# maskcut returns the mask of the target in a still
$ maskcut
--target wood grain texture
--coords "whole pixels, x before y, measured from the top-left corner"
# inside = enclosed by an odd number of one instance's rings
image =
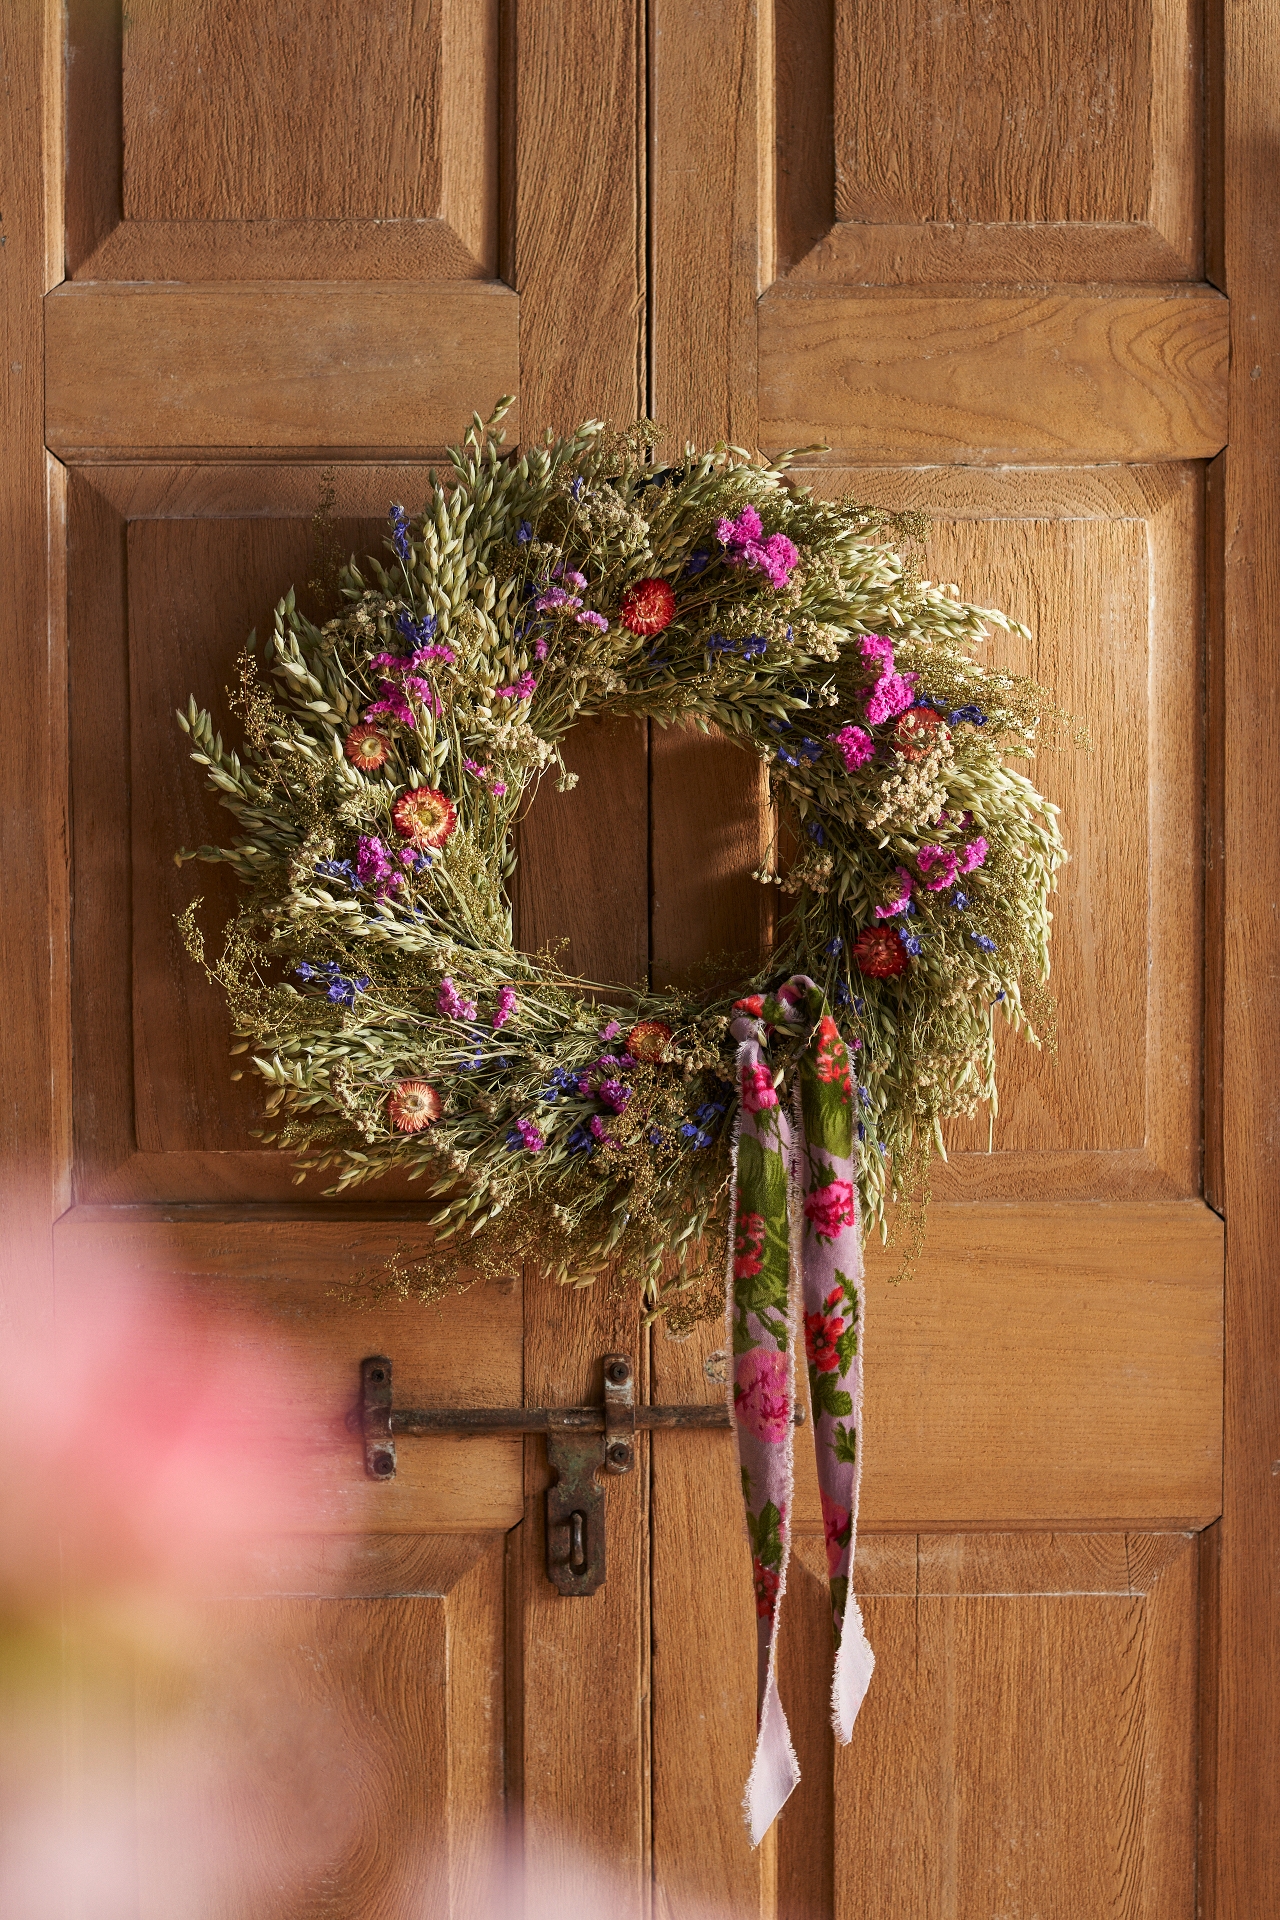
[[[200,1910],[223,1920],[259,1920],[264,1913],[397,1920],[414,1911],[454,1920],[488,1909],[497,1894],[503,1818],[503,1540],[482,1536],[468,1541],[430,1593],[367,1599],[288,1597],[209,1609],[204,1650],[184,1700],[176,1703],[160,1672],[142,1668],[137,1685],[136,1747],[143,1820],[138,1833],[139,1920],[164,1920],[189,1908],[192,1853],[212,1852]],[[174,1709],[183,1736],[200,1746],[214,1786],[223,1771],[222,1804],[196,1808],[196,1819],[179,1827],[156,1817],[168,1800],[165,1773],[174,1766]],[[209,1845],[224,1826],[222,1856]],[[235,1848],[224,1845],[231,1814]]]
[[[674,0],[652,0],[650,94],[652,128],[649,187],[654,235],[652,294],[652,410],[677,446],[687,437],[708,443],[724,437],[748,446],[759,436],[756,388],[755,304],[760,290],[773,276],[772,207],[772,21],[770,9],[728,0],[692,9]]]
[[[1205,845],[1204,1076],[1204,1191],[1208,1203],[1220,1212],[1224,1204],[1224,1131],[1225,922],[1224,913],[1226,809],[1225,783],[1226,715],[1225,583],[1226,535],[1225,454],[1210,465],[1206,478],[1206,630],[1204,687],[1205,729]]]
[[[1221,1222],[1198,1202],[1171,1204],[934,1206],[921,1267],[912,1279],[886,1287],[897,1267],[892,1252],[872,1254],[869,1323],[868,1434],[864,1503],[866,1525],[939,1524],[1066,1520],[1204,1525],[1221,1506]]]
[[[497,0],[442,0],[423,8],[374,7],[352,0],[336,0],[317,13],[272,0],[245,17],[210,0],[139,0],[128,9],[122,47],[123,208],[126,221],[416,219],[447,216],[455,202],[468,229],[494,227],[496,204]]]
[[[711,977],[731,987],[756,972],[768,943],[774,904],[768,891],[750,876],[761,864],[770,837],[767,783],[761,761],[728,737],[703,735],[692,727],[653,728],[651,739],[650,807],[652,816],[651,932],[654,986],[705,984]]]
[[[65,771],[56,758],[62,743],[63,665],[56,652],[61,616],[53,601],[60,575],[61,476],[48,468],[42,426],[43,347],[36,308],[59,270],[60,178],[55,159],[61,135],[60,53],[54,23],[35,8],[21,8],[0,21],[0,52],[9,100],[0,131],[0,170],[5,181],[0,259],[0,412],[6,453],[0,483],[0,529],[10,589],[0,616],[0,660],[11,697],[5,708],[0,836],[12,903],[0,929],[0,955],[9,994],[5,1057],[6,1098],[0,1124],[0,1146],[5,1166],[0,1291],[11,1324],[40,1326],[49,1310],[49,1221],[63,1197],[61,1092],[53,1077],[65,1071],[65,1027],[58,1002],[66,912]],[[38,728],[23,723],[32,713],[42,716]]]
[[[565,744],[565,766],[578,776],[577,786],[562,795],[548,779],[521,823],[515,899],[520,946],[527,952],[555,949],[558,965],[584,978],[625,989],[648,982],[648,815],[649,743],[647,723],[628,719],[620,721],[590,720],[577,725]]]
[[[495,278],[487,263],[476,259],[446,220],[430,218],[410,221],[347,220],[135,221],[117,223],[80,263],[71,278],[80,281],[179,281],[184,283],[234,281],[486,281]]]
[[[756,1672],[754,1604],[739,1477],[729,1436],[666,1432],[652,1435],[653,1475],[653,1873],[674,1920],[706,1911],[770,1917],[775,1893],[774,1858],[764,1847],[753,1852],[739,1808],[754,1745]],[[707,1351],[723,1343],[723,1328],[702,1326],[688,1342],[677,1343],[658,1335],[653,1344],[653,1399],[667,1404],[723,1401],[724,1387],[711,1384],[703,1368]]]
[[[1280,886],[1280,850],[1273,825],[1280,799],[1272,741],[1280,711],[1280,481],[1274,456],[1280,429],[1280,314],[1272,265],[1280,235],[1273,101],[1280,95],[1280,16],[1269,4],[1223,12],[1222,167],[1213,192],[1222,196],[1223,273],[1232,304],[1230,447],[1224,466],[1224,683],[1225,737],[1223,1206],[1228,1221],[1225,1472],[1220,1578],[1220,1685],[1217,1736],[1216,1885],[1206,1891],[1206,1912],[1215,1920],[1271,1911],[1280,1899],[1280,1775],[1259,1759],[1280,1747],[1280,1614],[1275,1607],[1274,1570],[1280,1550],[1280,1378],[1272,1358],[1280,1345],[1280,1302],[1275,1283],[1275,1251],[1280,1228],[1280,1141],[1271,1116],[1278,1047],[1275,1011],[1275,904]]]
[[[641,1920],[649,1911],[649,1484],[647,1444],[638,1443],[636,1471],[610,1481],[607,1491],[607,1578],[591,1598],[563,1601],[548,1583],[545,1570],[545,1451],[531,1440],[525,1453],[525,1519],[512,1541],[508,1607],[521,1650],[509,1734],[526,1873],[548,1903],[586,1902],[583,1870],[605,1870],[618,1920]],[[567,930],[574,936],[573,960],[604,981],[627,979],[648,950],[648,859],[645,800],[647,741],[642,726],[582,727],[581,784],[568,797],[547,793],[522,828],[518,924],[520,944],[532,951]],[[525,1274],[525,1404],[578,1404],[602,1396],[601,1355],[627,1351],[635,1362],[637,1399],[648,1398],[647,1343],[639,1333],[634,1293],[606,1278],[583,1290],[562,1289],[531,1264]]]
[[[1194,1849],[1196,1548],[1182,1535],[921,1539],[897,1544],[887,1565],[874,1540],[857,1570],[878,1667],[851,1746],[835,1755],[835,1913],[888,1919],[1028,1912],[1056,1920],[1085,1913],[1157,1920],[1191,1920],[1196,1910]]]
[[[132,1211],[120,1208],[73,1208],[54,1229],[59,1287],[68,1289],[102,1274],[151,1277],[173,1295],[241,1318],[247,1336],[297,1369],[289,1389],[301,1455],[299,1470],[310,1513],[333,1533],[490,1532],[518,1524],[523,1508],[520,1441],[504,1437],[443,1437],[400,1442],[395,1480],[374,1485],[364,1472],[362,1443],[347,1420],[359,1396],[359,1364],[366,1354],[385,1352],[393,1361],[395,1398],[398,1405],[520,1405],[522,1308],[519,1282],[486,1285],[428,1308],[394,1299],[371,1300],[361,1292],[384,1281],[391,1256],[413,1259],[414,1230],[402,1220],[336,1218],[332,1209],[258,1211],[235,1208]]]
[[[521,435],[529,441],[551,424],[564,431],[591,415],[627,422],[643,411],[645,282],[643,9],[636,0],[580,0],[570,9],[553,0],[522,2],[513,12],[511,56],[515,102],[515,154],[507,217],[511,281],[521,295],[536,290],[536,297],[522,306],[520,345]]]
[[[895,457],[904,464],[944,461],[981,463],[1192,458],[1215,455],[1225,442],[1226,304],[1215,292],[1109,293],[1066,289],[1040,293],[921,297],[905,289],[871,293],[852,288],[814,287],[800,280],[777,284],[759,304],[759,435],[764,445],[778,448],[826,439],[851,459],[882,460],[890,417]]]
[[[966,3],[940,13],[918,0],[888,11],[854,0],[837,0],[834,15],[836,206],[838,219],[889,223],[1132,220],[1144,215],[1151,169],[1151,0],[1088,0],[1065,16],[1036,0],[1000,14]]]
[[[414,447],[448,444],[474,408],[484,413],[517,383],[517,300],[506,287],[466,281],[415,287],[395,283],[166,286],[67,284],[46,300],[46,428],[53,451],[75,448],[251,447],[265,444],[283,448]]]
[[[872,1245],[868,1252],[867,1447],[862,1509],[868,1530],[1076,1525],[1206,1525],[1221,1505],[1221,1223],[1206,1207],[1188,1204],[933,1204],[924,1253],[914,1274],[898,1281],[899,1255]],[[724,1339],[721,1326],[708,1323],[684,1347],[660,1340],[655,1345],[655,1397],[716,1398],[699,1369]],[[727,1500],[738,1493],[733,1458],[689,1440],[699,1478],[684,1498]],[[821,1527],[815,1479],[803,1439],[797,1449],[796,1524]],[[655,1458],[686,1459],[662,1435]],[[660,1481],[654,1514],[663,1512]]]
[[[771,276],[791,271],[829,234],[835,218],[836,166],[834,140],[834,18],[837,0],[776,0],[773,60],[774,125],[776,148],[774,232],[775,254]]]
[[[789,279],[874,286],[918,286],[933,284],[949,290],[975,283],[1007,287],[1104,282],[1115,288],[1129,283],[1190,281],[1196,277],[1187,257],[1149,220],[1129,223],[1025,222],[934,222],[918,225],[843,220],[825,228],[794,267]]]

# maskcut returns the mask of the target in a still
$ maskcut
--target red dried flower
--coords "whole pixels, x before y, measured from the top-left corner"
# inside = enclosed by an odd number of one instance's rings
[[[419,1080],[408,1080],[398,1084],[388,1102],[389,1116],[394,1127],[401,1132],[414,1133],[422,1130],[439,1119],[443,1110],[443,1104],[439,1093],[426,1082]]]
[[[891,977],[906,971],[909,957],[896,930],[881,927],[868,929],[858,936],[851,948],[851,957],[862,973],[875,978]]]
[[[635,1060],[648,1064],[657,1064],[663,1060],[672,1037],[672,1030],[666,1023],[656,1020],[644,1020],[635,1024],[627,1035],[624,1044],[626,1052]]]
[[[636,583],[628,589],[621,602],[621,622],[626,629],[635,635],[647,636],[659,634],[671,623],[676,611],[676,598],[670,583],[660,578],[650,577]]]
[[[440,848],[457,827],[457,813],[453,802],[440,791],[427,787],[411,788],[397,801],[392,814],[393,823],[400,836],[418,847]]]
[[[349,761],[360,770],[373,771],[384,765],[390,750],[390,742],[387,735],[371,724],[361,723],[350,730],[344,744],[344,750]]]
[[[923,707],[912,707],[898,717],[894,728],[895,747],[906,761],[915,762],[925,757],[936,745],[944,743],[949,737],[949,730],[939,715],[931,709]]]

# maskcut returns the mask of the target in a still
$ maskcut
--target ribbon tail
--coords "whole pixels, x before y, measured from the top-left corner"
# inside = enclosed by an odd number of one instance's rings
[[[847,1745],[851,1739],[853,1726],[867,1692],[875,1665],[875,1657],[866,1636],[860,1609],[851,1581],[844,1616],[841,1645],[837,1654],[833,1676],[831,1708],[832,1725],[838,1744]]]
[[[771,1657],[761,1714],[754,1758],[743,1802],[753,1848],[759,1845],[800,1780],[800,1767],[792,1742],[786,1717],[778,1692]]]

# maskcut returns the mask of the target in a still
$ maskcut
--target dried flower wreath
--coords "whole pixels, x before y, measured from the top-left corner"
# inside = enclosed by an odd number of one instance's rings
[[[237,1041],[266,1086],[267,1140],[296,1153],[299,1175],[337,1168],[336,1193],[400,1167],[427,1184],[432,1272],[499,1272],[529,1252],[578,1285],[618,1262],[639,1280],[648,1312],[721,1297],[737,1087],[730,1024],[788,974],[813,976],[855,1064],[857,1185],[863,1223],[885,1227],[885,1202],[921,1192],[943,1121],[994,1097],[994,1008],[1033,1041],[1046,1028],[1050,892],[1064,855],[1054,809],[1005,758],[1028,755],[1051,700],[1033,683],[978,665],[971,648],[1006,616],[964,604],[917,577],[896,549],[917,539],[924,523],[814,496],[787,483],[786,464],[722,447],[655,470],[648,424],[618,434],[593,421],[516,459],[500,454],[502,407],[470,431],[419,520],[392,508],[387,561],[343,570],[341,614],[317,628],[286,593],[260,652],[251,637],[233,704],[244,725],[244,751],[230,751],[193,699],[179,719],[237,831],[230,843],[176,856],[229,864],[247,892],[209,972],[227,991]],[[730,995],[595,989],[515,947],[503,879],[513,874],[515,816],[549,768],[569,787],[561,746],[577,719],[605,712],[717,727],[765,762],[777,812],[799,852],[756,876],[789,896],[767,972]],[[774,1082],[789,1086],[808,1035],[781,1032]],[[203,961],[195,902],[182,919],[189,947]]]

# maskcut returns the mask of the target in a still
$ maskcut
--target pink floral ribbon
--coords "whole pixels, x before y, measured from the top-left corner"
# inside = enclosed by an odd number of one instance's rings
[[[854,1114],[848,1050],[819,988],[798,975],[775,993],[737,1003],[743,1017],[734,1022],[740,1102],[735,1141],[728,1331],[733,1359],[732,1413],[754,1573],[758,1642],[758,1735],[744,1802],[753,1846],[762,1839],[801,1776],[777,1686],[778,1625],[789,1560],[794,1477],[794,1416],[801,1309],[830,1586],[835,1652],[831,1707],[836,1739],[847,1744],[875,1664],[851,1581],[861,1468],[863,1274],[853,1150]],[[765,1053],[770,1029],[803,1038],[792,1125]]]

